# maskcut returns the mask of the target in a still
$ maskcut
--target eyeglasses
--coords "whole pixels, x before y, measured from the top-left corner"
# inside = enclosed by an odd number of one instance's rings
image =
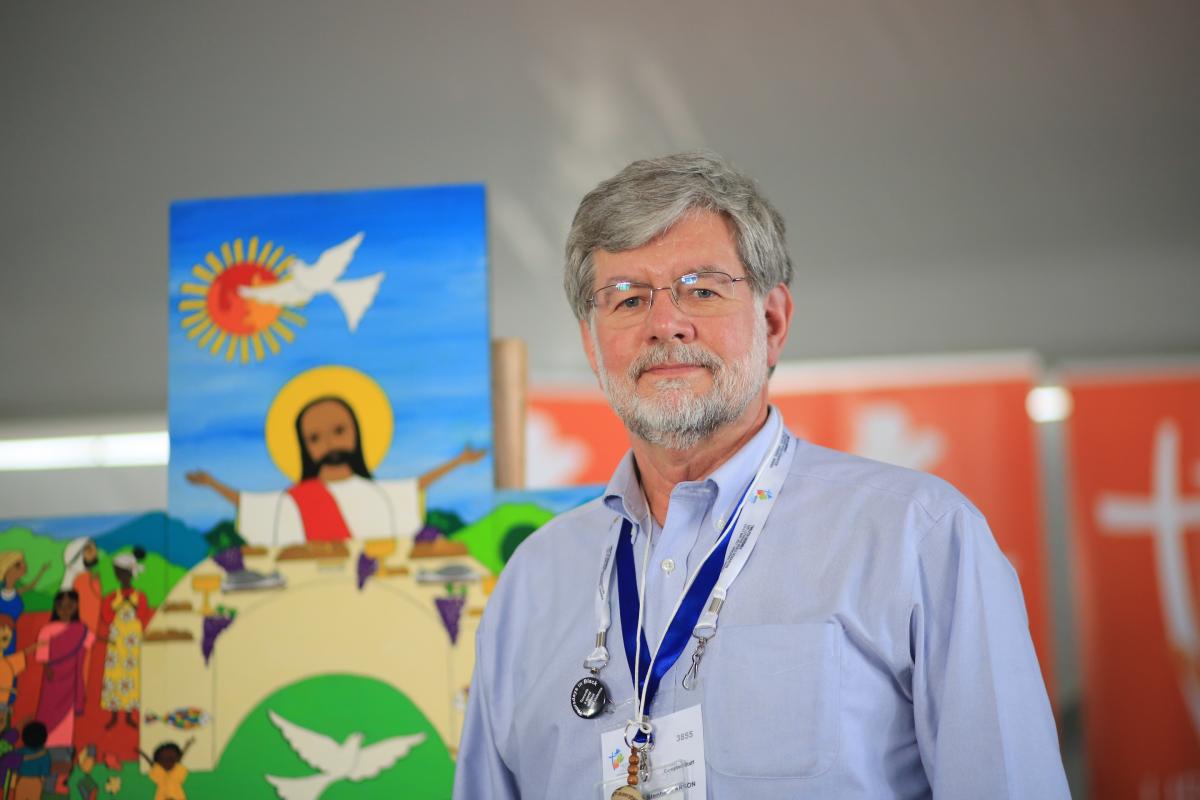
[[[591,303],[600,322],[611,327],[630,327],[645,320],[653,303],[655,292],[667,290],[678,308],[688,316],[705,317],[721,316],[732,312],[738,306],[733,285],[747,279],[743,277],[735,278],[721,271],[704,271],[681,275],[668,286],[653,287],[646,283],[622,281],[603,287],[592,294]]]

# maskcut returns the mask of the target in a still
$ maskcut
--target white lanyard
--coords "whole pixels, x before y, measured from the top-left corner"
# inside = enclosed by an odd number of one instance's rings
[[[706,608],[692,632],[697,638],[706,639],[715,634],[718,616],[729,589],[740,573],[755,546],[785,478],[795,452],[792,439],[779,420],[779,429],[770,449],[736,506],[721,534],[700,563],[704,563],[741,520],[741,528],[728,546],[723,566]],[[607,665],[609,658],[606,642],[607,633],[611,625],[610,593],[616,544],[612,543],[605,551],[595,604],[598,626],[595,648],[584,662],[584,667],[594,672]],[[647,534],[643,558],[642,578],[640,585],[639,629],[635,641],[640,640],[641,616],[644,610],[645,565],[650,549],[650,538]],[[674,619],[679,607],[699,572],[697,568],[682,589],[668,619]],[[653,650],[656,655],[662,638]]]

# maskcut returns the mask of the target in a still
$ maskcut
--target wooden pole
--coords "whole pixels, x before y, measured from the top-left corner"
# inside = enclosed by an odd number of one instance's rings
[[[527,377],[527,352],[523,341],[515,338],[501,338],[492,341],[492,389],[494,444],[494,464],[495,484],[498,489],[520,489],[525,487],[525,432]]]

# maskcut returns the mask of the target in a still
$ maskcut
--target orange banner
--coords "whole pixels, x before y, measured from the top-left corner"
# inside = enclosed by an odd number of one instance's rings
[[[1200,796],[1200,628],[1197,624],[1197,576],[1200,565],[1200,387],[1200,367],[1186,372],[1154,375],[1092,371],[1072,373],[1067,382],[1074,400],[1069,442],[1085,694],[1084,714],[1093,797],[1151,799]]]
[[[1004,355],[976,357],[930,357],[780,366],[771,384],[771,399],[795,434],[814,443],[936,474],[954,484],[984,512],[1000,545],[1019,574],[1029,616],[1031,633],[1052,696],[1053,654],[1035,431],[1025,409],[1026,396],[1036,381],[1037,363],[1030,357]],[[552,390],[533,388],[529,396],[529,461],[531,485],[605,483],[629,443],[624,429],[597,389]]]

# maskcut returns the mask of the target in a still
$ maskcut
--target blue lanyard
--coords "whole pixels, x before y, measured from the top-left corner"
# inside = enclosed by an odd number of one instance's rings
[[[721,573],[734,525],[729,525],[717,546],[701,566],[664,635],[650,671],[652,657],[644,632],[636,643],[640,602],[638,592],[632,545],[632,524],[624,519],[616,551],[616,567],[622,634],[629,670],[639,696],[645,692],[644,707],[648,713],[662,680],[682,654],[703,611],[705,604]],[[639,675],[633,675],[637,662]],[[635,649],[640,646],[640,659]]]

